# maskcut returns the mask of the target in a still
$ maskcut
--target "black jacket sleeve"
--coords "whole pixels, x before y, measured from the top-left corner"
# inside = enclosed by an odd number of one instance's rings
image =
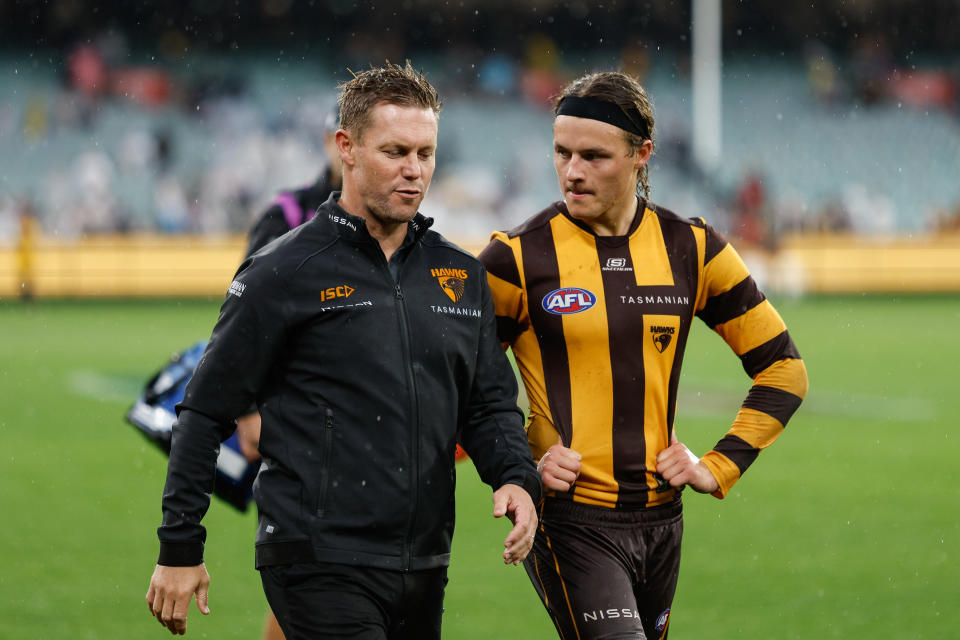
[[[478,349],[477,367],[471,390],[469,402],[461,429],[461,443],[473,461],[482,480],[496,490],[505,484],[517,484],[529,492],[535,504],[542,496],[540,478],[532,459],[523,426],[523,415],[516,403],[518,388],[516,378],[498,338],[492,297],[484,274],[481,279],[483,291],[483,320]]]
[[[288,232],[290,228],[280,205],[273,205],[265,211],[250,230],[246,257],[250,256],[270,242]]]
[[[214,486],[216,463],[220,443],[235,430],[235,417],[245,414],[256,396],[280,349],[285,331],[284,296],[278,273],[268,257],[249,259],[242,265],[231,285],[208,345],[178,407],[178,419],[174,426],[163,501],[163,521],[158,530],[161,547],[158,564],[175,566],[192,566],[202,563],[205,531],[200,522],[208,509]]]

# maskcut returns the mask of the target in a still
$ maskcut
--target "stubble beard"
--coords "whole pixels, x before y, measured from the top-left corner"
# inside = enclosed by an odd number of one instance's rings
[[[566,202],[568,211],[572,217],[579,220],[588,221],[598,217],[604,213],[603,204],[595,200],[589,204],[579,202]]]
[[[410,222],[415,216],[418,211],[422,198],[412,207],[408,210],[403,209],[399,209],[390,205],[389,200],[389,195],[386,198],[378,199],[368,205],[368,209],[373,218],[382,226],[389,226],[406,223]]]

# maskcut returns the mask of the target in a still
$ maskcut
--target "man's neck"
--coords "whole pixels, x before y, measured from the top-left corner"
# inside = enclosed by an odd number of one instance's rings
[[[638,203],[638,199],[634,196],[617,206],[615,211],[611,211],[607,214],[586,222],[597,236],[621,236],[626,235],[632,225],[639,208]]]
[[[355,215],[364,219],[368,233],[376,240],[388,261],[395,252],[402,244],[406,236],[409,222],[397,222],[383,221],[376,217],[360,203],[354,203],[346,191],[341,194],[340,199],[337,204],[348,213]]]
[[[338,166],[331,165],[328,167],[329,183],[333,190],[342,190],[342,172]]]
[[[392,256],[402,245],[407,233],[409,223],[405,222],[389,223],[384,224],[369,215],[364,217],[368,231],[373,238],[378,242],[388,263]]]

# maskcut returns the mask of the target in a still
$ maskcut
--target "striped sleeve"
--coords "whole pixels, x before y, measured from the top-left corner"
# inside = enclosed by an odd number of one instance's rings
[[[713,494],[722,499],[763,450],[777,439],[805,396],[808,386],[806,369],[781,317],[759,289],[736,251],[708,226],[703,281],[703,296],[696,315],[722,337],[739,358],[746,373],[753,379],[753,383],[730,429],[711,451],[700,458],[718,481],[719,489]]]
[[[505,347],[513,343],[529,324],[526,310],[525,293],[522,283],[517,258],[507,235],[501,232],[495,232],[489,244],[478,256],[487,271],[488,281],[494,300],[498,337]]]

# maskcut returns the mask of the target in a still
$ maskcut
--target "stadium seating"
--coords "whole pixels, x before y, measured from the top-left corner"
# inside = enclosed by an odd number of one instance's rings
[[[54,64],[22,65],[22,58],[10,53],[0,56],[0,70],[12,81],[0,105],[0,138],[21,152],[0,154],[3,195],[32,200],[45,233],[68,237],[86,230],[132,229],[239,234],[276,190],[309,182],[321,165],[316,122],[333,99],[333,74],[313,60],[298,66],[256,56],[203,59],[176,73],[182,102],[149,108],[132,101],[106,99],[94,107],[87,126],[77,97],[63,92]],[[956,119],[946,112],[891,102],[868,106],[855,102],[818,103],[800,63],[776,58],[753,57],[728,61],[724,67],[722,163],[713,175],[698,174],[683,155],[690,145],[691,95],[689,79],[677,75],[672,65],[654,66],[645,81],[655,106],[659,150],[651,165],[652,199],[687,216],[703,216],[722,229],[730,226],[730,198],[746,175],[759,171],[773,212],[783,210],[787,201],[810,219],[833,202],[845,207],[853,231],[918,233],[930,228],[937,213],[955,209],[960,201],[960,182],[956,178],[960,132]],[[558,195],[550,157],[550,112],[513,97],[455,94],[447,96],[441,125],[439,166],[433,191],[423,206],[444,224],[460,225],[468,236],[482,237],[491,226],[509,227]],[[184,210],[164,215],[156,193],[165,172],[180,190]],[[100,182],[110,194],[99,211],[75,211],[91,192],[85,185]],[[170,143],[169,167],[161,172],[154,147],[162,134]],[[0,244],[15,242],[8,232]]]

